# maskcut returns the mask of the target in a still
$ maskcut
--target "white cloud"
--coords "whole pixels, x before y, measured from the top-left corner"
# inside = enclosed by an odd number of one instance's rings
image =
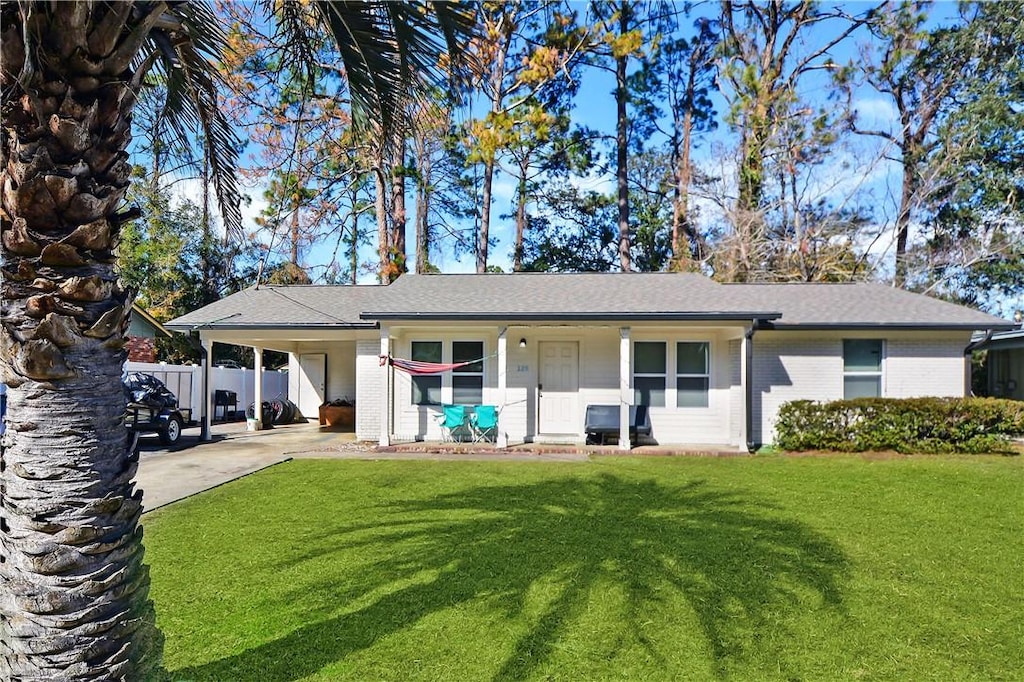
[[[853,103],[854,108],[858,115],[858,119],[860,127],[869,127],[889,130],[893,122],[898,120],[898,114],[892,101],[877,97],[865,97],[856,99]]]
[[[198,204],[202,201],[203,191],[202,180],[199,178],[168,175],[167,186],[170,192],[172,205],[177,205],[184,201],[189,200]],[[254,183],[251,187],[244,187],[240,188],[243,195],[249,197],[249,201],[243,200],[241,207],[242,225],[246,231],[254,230],[256,226],[255,220],[267,208],[268,203],[264,197],[264,189],[262,185]],[[224,233],[223,222],[216,200],[215,187],[211,182],[209,188],[210,197],[212,202],[211,211],[214,218],[214,228],[222,237]]]

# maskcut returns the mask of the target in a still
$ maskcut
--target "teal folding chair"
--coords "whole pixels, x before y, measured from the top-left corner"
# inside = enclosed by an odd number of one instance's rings
[[[466,422],[465,405],[442,405],[442,411],[436,418],[441,428],[442,438],[442,442],[456,442],[456,438],[457,432],[463,428]]]
[[[495,406],[491,405],[479,405],[474,408],[473,414],[470,417],[470,427],[473,437],[474,442],[493,442],[497,436],[498,418],[498,412]]]

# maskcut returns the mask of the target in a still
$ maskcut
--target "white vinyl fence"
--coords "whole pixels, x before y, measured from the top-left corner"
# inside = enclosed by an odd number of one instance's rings
[[[125,362],[125,371],[146,373],[154,376],[165,384],[169,390],[177,396],[180,409],[193,409],[192,419],[200,420],[202,411],[202,367],[197,365],[174,365],[159,363]],[[255,371],[243,368],[212,367],[210,391],[220,390],[235,391],[238,400],[237,410],[245,411],[254,400]],[[288,398],[288,370],[263,370],[262,380],[263,400],[269,400],[279,397]],[[216,416],[222,414],[221,409],[215,409]]]

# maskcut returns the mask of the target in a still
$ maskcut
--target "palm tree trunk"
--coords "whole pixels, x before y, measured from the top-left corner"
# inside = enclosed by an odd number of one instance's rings
[[[155,625],[140,529],[141,497],[131,483],[137,466],[123,422],[125,405],[120,382],[130,301],[117,282],[114,249],[123,216],[118,214],[130,177],[126,154],[135,95],[126,79],[127,63],[139,48],[135,38],[146,34],[165,9],[162,2],[144,6],[73,3],[5,3],[2,7],[3,129],[0,133],[0,179],[5,189],[2,196],[3,315],[0,319],[0,377],[9,387],[8,425],[0,462],[0,679],[142,679],[159,660],[160,640]]]

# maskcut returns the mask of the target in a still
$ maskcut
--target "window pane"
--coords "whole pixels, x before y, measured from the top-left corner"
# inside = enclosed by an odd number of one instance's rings
[[[666,344],[663,342],[636,342],[634,345],[634,373],[645,374],[664,374],[666,371]]]
[[[439,341],[412,341],[412,360],[424,362],[433,362],[438,363],[442,362],[442,343]]]
[[[412,400],[413,404],[422,405],[437,405],[441,404],[441,376],[437,375],[430,375],[426,376],[412,376]]]
[[[868,372],[881,371],[882,347],[882,341],[873,339],[848,339],[843,341],[844,371],[863,371]]]
[[[878,376],[846,376],[844,379],[844,398],[848,400],[863,397],[881,397],[881,378]]]
[[[655,407],[665,407],[665,381],[664,377],[634,377],[634,403],[638,405],[645,405]]]
[[[708,407],[708,391],[709,389],[708,378],[704,377],[677,377],[677,407]]]
[[[480,376],[452,376],[453,400],[454,404],[477,405],[483,403],[483,378]]]
[[[483,342],[475,342],[457,341],[452,343],[452,362],[455,363],[473,361],[472,364],[453,370],[455,372],[476,372],[478,373],[483,371]]]
[[[708,374],[708,344],[705,342],[681,342],[677,344],[677,374]]]

